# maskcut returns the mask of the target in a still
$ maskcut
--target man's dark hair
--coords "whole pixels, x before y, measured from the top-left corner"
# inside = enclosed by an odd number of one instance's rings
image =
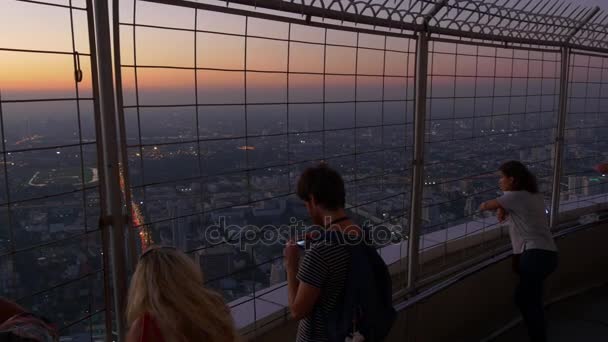
[[[331,168],[326,163],[322,163],[317,166],[307,168],[301,175],[298,181],[297,188],[297,193],[300,199],[306,201],[310,201],[313,195],[318,205],[328,210],[335,210],[344,208],[345,204],[345,190],[343,180],[339,173]]]
[[[518,161],[508,161],[500,166],[499,170],[506,176],[514,178],[513,189],[517,191],[523,190],[527,191],[531,193],[538,193],[539,191],[537,181],[535,176],[529,170],[525,165]]]

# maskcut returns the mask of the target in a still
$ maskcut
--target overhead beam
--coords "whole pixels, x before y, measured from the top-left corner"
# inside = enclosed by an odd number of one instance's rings
[[[233,8],[226,6],[220,6],[190,1],[178,0],[141,0],[148,2],[205,10],[222,12],[230,14],[254,16],[265,19],[296,22],[296,18],[252,11],[255,7],[267,9],[300,15],[305,17],[328,19],[366,25],[417,32],[426,31],[433,34],[440,34],[473,39],[490,40],[506,43],[552,46],[559,47],[565,46],[574,49],[584,50],[602,53],[608,53],[608,48],[604,48],[572,44],[564,39],[551,41],[544,39],[539,39],[470,31],[466,31],[450,28],[433,26],[404,22],[387,18],[380,18],[318,7],[293,3],[282,0],[229,0],[226,4],[237,4],[251,6],[252,10]],[[427,16],[436,9],[437,13],[448,2],[443,0],[434,6]],[[395,35],[395,32],[376,31],[378,34],[389,35]],[[314,21],[308,21],[308,24],[317,26],[322,24]],[[583,23],[577,31],[575,27],[571,34],[575,34],[584,27]],[[358,28],[344,26],[343,29],[358,30]],[[300,24],[307,24],[306,20],[302,20]]]
[[[568,44],[584,27],[600,10],[599,6],[595,6],[579,23],[567,36],[565,43]]]

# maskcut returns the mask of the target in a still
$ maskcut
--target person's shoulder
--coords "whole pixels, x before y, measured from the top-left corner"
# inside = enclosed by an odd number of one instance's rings
[[[524,190],[520,190],[522,191],[517,191],[517,194],[518,198],[523,198],[533,200],[544,199],[544,195],[540,192],[531,192]]]
[[[532,198],[534,194],[524,190],[518,190],[514,191],[504,191],[503,193],[503,197],[512,198],[523,199],[528,198]]]
[[[316,242],[311,245],[310,251],[312,251],[316,253],[323,253],[332,248],[332,244],[328,241],[323,240]]]
[[[143,334],[143,330],[142,317],[140,317],[135,320],[132,324],[127,333],[127,337],[126,341],[129,342],[140,342]]]
[[[330,255],[344,251],[346,251],[346,246],[340,242],[323,240],[316,243],[312,245],[311,251],[321,256],[325,256]]]
[[[154,316],[148,313],[145,313],[142,315],[133,322],[128,332],[127,338],[127,342],[138,342],[142,341],[155,342],[164,342],[161,330],[157,320]]]
[[[524,190],[519,191],[513,191],[512,197],[510,198],[512,202],[517,203],[524,206],[535,205],[544,203],[544,197],[543,193],[539,192],[534,193]]]

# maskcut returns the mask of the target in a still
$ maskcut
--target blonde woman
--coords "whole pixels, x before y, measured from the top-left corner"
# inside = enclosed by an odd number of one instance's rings
[[[190,342],[194,341],[217,342],[229,342],[237,340],[233,323],[229,310],[220,295],[203,287],[203,277],[199,267],[186,255],[170,247],[151,247],[141,256],[131,281],[127,309],[127,322],[130,327],[127,342]]]

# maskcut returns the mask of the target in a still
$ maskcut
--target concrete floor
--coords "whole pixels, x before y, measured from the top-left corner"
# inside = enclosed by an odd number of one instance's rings
[[[547,307],[548,337],[548,342],[608,342],[608,285],[586,292],[553,304]],[[528,340],[524,324],[520,324],[491,341],[496,342],[526,342]]]

